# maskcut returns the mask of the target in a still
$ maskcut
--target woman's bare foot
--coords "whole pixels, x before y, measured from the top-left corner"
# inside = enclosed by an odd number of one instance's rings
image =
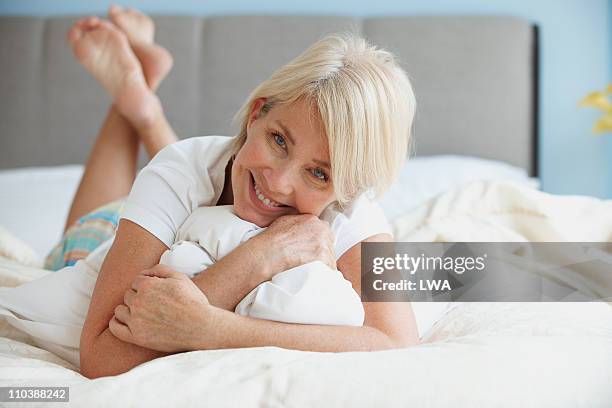
[[[126,8],[116,5],[111,5],[109,9],[109,16],[112,22],[120,28],[128,37],[132,45],[139,43],[153,44],[154,40],[155,26],[153,21],[150,17],[135,9],[131,8]]]
[[[108,21],[102,20],[96,17],[90,17],[76,23],[68,33],[68,41],[71,45],[76,58],[104,87],[113,98],[117,110],[133,124],[137,129],[149,126],[154,120],[156,115],[159,111],[159,101],[146,83],[141,64],[132,50],[125,34]]]
[[[140,62],[146,79],[151,89],[156,90],[163,79],[168,73],[172,67],[173,63],[173,59],[170,53],[164,48],[154,43],[155,26],[153,20],[148,16],[135,9],[129,8],[124,8],[116,5],[112,5],[109,10],[109,18],[127,37],[132,49]]]

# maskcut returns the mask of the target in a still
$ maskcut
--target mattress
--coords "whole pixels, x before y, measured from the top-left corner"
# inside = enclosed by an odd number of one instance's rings
[[[603,303],[562,304],[470,303],[454,308],[436,324],[423,344],[412,348],[370,352],[325,353],[297,351],[273,347],[265,347],[199,351],[177,354],[148,362],[121,375],[90,380],[80,375],[71,365],[49,352],[34,346],[4,322],[0,322],[0,386],[61,386],[70,388],[70,401],[73,406],[103,407],[108,405],[160,407],[173,406],[256,407],[312,406],[341,407],[404,406],[455,407],[491,406],[500,407],[545,407],[608,406],[612,401],[610,362],[612,358],[612,311]],[[0,262],[0,279],[14,266]],[[37,275],[31,268],[27,273]]]

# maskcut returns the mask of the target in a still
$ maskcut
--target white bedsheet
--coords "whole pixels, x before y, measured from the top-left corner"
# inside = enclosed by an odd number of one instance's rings
[[[0,322],[0,386],[21,385],[70,386],[70,402],[75,406],[104,407],[112,400],[114,406],[146,406],[150,407],[183,406],[271,407],[278,406],[346,406],[357,407],[390,406],[471,407],[475,406],[518,407],[543,407],[608,406],[612,400],[612,370],[609,363],[612,359],[612,313],[604,303],[555,304],[551,303],[465,303],[446,314],[431,331],[425,344],[408,349],[372,352],[330,353],[303,352],[271,347],[202,351],[178,354],[149,362],[119,376],[89,380],[77,373],[69,364],[50,353],[28,344],[28,340],[4,322]],[[33,277],[45,272],[0,262],[1,282],[24,280],[16,271],[26,272]]]
[[[65,166],[39,167],[5,170],[0,171],[0,224],[34,249],[41,261],[61,238],[65,221],[68,214],[70,204],[78,186],[79,181],[83,171],[83,165],[67,165]]]
[[[371,407],[375,406],[484,407],[541,407],[612,406],[612,310],[607,302],[587,303],[464,303],[448,311],[428,332],[422,345],[406,349],[371,352],[332,353],[303,352],[272,347],[202,351],[178,354],[149,362],[119,376],[89,380],[72,370],[67,363],[48,352],[35,347],[4,322],[0,320],[0,385],[43,385],[70,386],[70,400],[76,406],[107,406],[111,400],[113,405],[164,406],[329,406]],[[394,224],[397,239],[499,240],[609,240],[612,232],[612,202],[582,197],[553,196],[508,183],[487,182],[473,184],[445,193],[418,210],[398,219]],[[0,285],[11,286],[45,273],[4,261],[0,265]]]

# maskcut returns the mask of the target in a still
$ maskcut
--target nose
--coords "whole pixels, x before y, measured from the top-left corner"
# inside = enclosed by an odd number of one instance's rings
[[[275,168],[267,168],[262,171],[263,175],[266,181],[267,186],[271,193],[275,193],[278,199],[287,198],[290,196],[293,190],[293,186],[291,178],[291,172],[289,168],[285,166],[280,166]]]

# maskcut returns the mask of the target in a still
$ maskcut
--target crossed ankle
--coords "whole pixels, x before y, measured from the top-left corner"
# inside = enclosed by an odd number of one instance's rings
[[[147,134],[154,133],[159,129],[167,125],[167,123],[161,102],[158,96],[151,92],[151,97],[147,102],[146,106],[142,109],[140,118],[137,124],[135,124],[135,129],[142,134]]]
[[[164,48],[156,44],[148,44],[140,45],[134,44],[132,49],[139,60],[147,83],[151,90],[155,91],[171,69],[173,65],[173,59],[171,54]]]
[[[164,115],[160,100],[153,92],[146,88],[146,96],[141,97],[132,103],[127,103],[124,101],[120,103],[115,102],[115,106],[119,113],[127,119],[133,127],[133,128],[139,132],[147,132],[155,128],[158,124],[164,120]]]

